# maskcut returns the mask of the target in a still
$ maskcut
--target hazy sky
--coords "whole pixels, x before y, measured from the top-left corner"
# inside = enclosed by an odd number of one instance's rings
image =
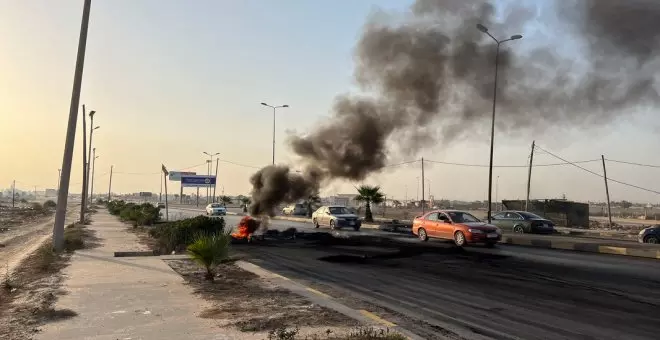
[[[221,153],[222,160],[258,167],[271,163],[272,112],[258,103],[288,104],[292,107],[278,111],[276,157],[278,164],[293,161],[284,141],[287,133],[303,132],[328,118],[333,98],[352,89],[353,48],[367,16],[377,9],[405,9],[411,1],[199,0],[93,0],[81,102],[97,112],[94,122],[102,127],[93,136],[97,152],[95,192],[107,192],[109,168],[114,165],[113,192],[160,191],[159,164],[164,163],[171,171],[202,164],[194,170],[206,172],[204,151]],[[0,188],[9,187],[13,179],[21,189],[55,188],[62,157],[83,0],[0,0]],[[503,132],[496,136],[495,164],[504,165],[525,165],[531,142],[534,138],[541,147],[572,161],[598,159],[602,153],[611,159],[654,164],[659,143],[657,115],[632,113],[598,128],[579,131],[550,131],[540,126],[538,136]],[[566,197],[577,200],[604,200],[603,179],[570,166],[534,168],[532,198]],[[427,184],[436,198],[485,199],[487,192],[487,168],[425,163]],[[489,136],[477,135],[467,143],[434,146],[423,153],[428,160],[487,165]],[[418,187],[419,165],[390,168],[386,173],[371,177],[366,183],[380,184],[389,197],[416,198]],[[615,179],[660,191],[659,168],[646,168],[620,164],[608,164],[608,175]],[[218,180],[228,194],[249,194],[248,178],[256,169],[221,161]],[[498,198],[524,198],[527,168],[496,168],[493,176],[499,177]],[[611,183],[611,199],[659,203],[658,195]],[[70,190],[80,193],[82,125],[79,120]],[[534,38],[543,32],[543,25],[528,25],[516,49],[540,42]],[[324,189],[323,194],[352,193],[354,183],[336,183]],[[534,157],[537,164],[558,162],[549,155],[538,154]],[[580,165],[602,174],[602,164],[594,162]],[[540,43],[563,45],[553,38]],[[176,182],[169,186],[178,192]]]

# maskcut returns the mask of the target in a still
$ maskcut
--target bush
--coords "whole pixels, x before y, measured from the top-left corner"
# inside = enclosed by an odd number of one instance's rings
[[[31,208],[36,211],[42,211],[44,209],[42,205],[39,203],[35,202],[31,204]]]
[[[127,203],[123,201],[112,201],[107,203],[107,207],[110,213],[110,214],[118,216],[124,221],[129,221],[135,226],[148,225],[152,225],[160,219],[160,208],[156,207],[149,203],[137,204],[131,203]]]
[[[44,202],[43,207],[48,209],[52,209],[56,207],[58,205],[52,200],[48,200]]]
[[[223,218],[210,218],[206,216],[197,216],[197,217],[176,221],[160,225],[158,225],[149,231],[150,236],[158,240],[160,251],[165,253],[169,253],[182,247],[186,247],[195,242],[195,238],[200,234],[214,234],[223,232],[225,226],[225,222]]]

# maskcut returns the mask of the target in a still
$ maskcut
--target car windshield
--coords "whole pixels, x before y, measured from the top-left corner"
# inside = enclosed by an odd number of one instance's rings
[[[474,216],[468,213],[464,212],[448,212],[448,214],[453,222],[458,223],[481,222],[480,221],[480,220]]]
[[[219,204],[212,204],[213,209],[214,208],[218,208],[222,206]]]
[[[350,212],[344,207],[329,207],[329,210],[330,214],[336,215],[341,214],[350,214]]]
[[[543,217],[537,215],[532,213],[526,212],[518,212],[523,218],[527,220],[532,219],[543,219]]]

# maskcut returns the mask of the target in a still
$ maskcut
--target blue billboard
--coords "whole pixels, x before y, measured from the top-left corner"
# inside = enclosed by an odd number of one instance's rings
[[[216,183],[216,176],[214,175],[206,176],[208,175],[183,175],[179,178],[181,178],[181,187],[203,187],[214,186]]]

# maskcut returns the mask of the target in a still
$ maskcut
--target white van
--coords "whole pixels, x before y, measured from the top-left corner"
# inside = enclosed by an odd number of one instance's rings
[[[282,214],[285,215],[305,215],[307,211],[305,210],[307,210],[304,204],[298,203],[297,204],[293,204],[286,207],[282,209]]]

